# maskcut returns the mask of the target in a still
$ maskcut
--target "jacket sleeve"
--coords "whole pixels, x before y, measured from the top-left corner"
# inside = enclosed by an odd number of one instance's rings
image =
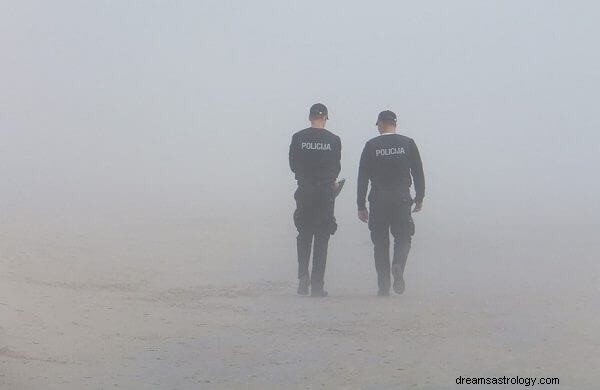
[[[411,164],[411,174],[413,178],[415,189],[415,202],[419,203],[423,201],[425,194],[425,183],[423,167],[422,162],[419,151],[414,140],[411,140],[410,144],[411,152],[410,150]]]
[[[289,151],[289,162],[290,168],[293,173],[296,173],[296,139],[294,135],[290,144]]]
[[[368,152],[368,144],[366,144],[363,150],[360,161],[357,184],[357,202],[358,210],[362,210],[366,209],[366,197],[370,176],[370,172]]]
[[[340,172],[341,172],[341,154],[342,146],[340,137],[337,137],[337,141],[338,145],[337,151],[335,159],[336,164],[335,169],[335,175],[336,179],[338,177]]]

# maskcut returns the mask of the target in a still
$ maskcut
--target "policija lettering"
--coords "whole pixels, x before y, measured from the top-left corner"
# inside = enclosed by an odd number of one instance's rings
[[[332,150],[331,145],[332,144],[326,143],[325,143],[303,142],[301,145],[301,149],[312,150],[319,150],[330,151]]]
[[[376,157],[383,156],[394,155],[401,154],[405,154],[405,151],[403,147],[402,147],[397,148],[381,149],[376,150]]]

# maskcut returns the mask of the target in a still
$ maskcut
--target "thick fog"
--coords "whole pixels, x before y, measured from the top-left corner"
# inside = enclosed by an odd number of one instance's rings
[[[600,53],[594,48],[600,32],[596,22],[600,9],[592,2],[426,2],[389,2],[362,4],[343,2],[143,2],[4,2],[0,15],[2,55],[1,84],[2,214],[99,212],[195,215],[235,212],[278,216],[289,209],[294,182],[287,165],[287,149],[292,132],[307,126],[307,108],[316,101],[327,104],[332,114],[328,127],[341,136],[343,143],[342,175],[349,178],[348,194],[338,202],[340,210],[351,212],[358,159],[364,142],[376,134],[375,117],[381,109],[397,111],[401,132],[415,139],[422,150],[427,176],[427,223],[494,217],[519,218],[579,216],[584,220],[599,216],[599,183],[593,179],[593,167],[598,164],[599,118],[593,108],[600,98]]]
[[[0,0],[0,295],[0,384],[19,389],[50,383],[50,388],[84,388],[83,382],[103,388],[121,384],[126,388],[193,388],[199,382],[226,388],[294,388],[308,384],[330,388],[362,384],[414,386],[429,377],[432,388],[446,388],[458,374],[554,375],[579,388],[591,388],[593,368],[598,366],[598,314],[600,191],[596,170],[600,163],[600,52],[598,48],[600,5],[590,1],[301,1],[65,1],[39,2]],[[356,181],[359,157],[365,141],[377,135],[376,114],[388,108],[398,114],[399,132],[416,140],[425,168],[426,194],[422,212],[414,216],[417,230],[407,268],[407,293],[392,303],[373,303],[376,283],[368,228],[356,218]],[[330,108],[327,128],[342,137],[342,173],[348,183],[335,203],[339,231],[332,237],[325,283],[333,298],[321,306],[296,299],[296,231],[292,222],[296,183],[287,163],[291,134],[308,126],[308,109],[318,101]],[[288,370],[285,361],[296,358],[299,347],[318,359]],[[390,366],[380,352],[387,347],[412,353],[390,353]],[[392,328],[400,329],[395,338],[383,337]],[[167,366],[184,355],[179,366]],[[17,364],[26,358],[33,368]]]

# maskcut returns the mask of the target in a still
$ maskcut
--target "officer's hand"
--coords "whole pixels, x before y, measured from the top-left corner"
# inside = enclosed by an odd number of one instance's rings
[[[422,204],[424,203],[420,202],[416,202],[414,207],[413,212],[418,212],[422,210]]]
[[[362,222],[367,223],[369,218],[369,213],[367,209],[363,209],[365,210],[358,210],[358,217]]]

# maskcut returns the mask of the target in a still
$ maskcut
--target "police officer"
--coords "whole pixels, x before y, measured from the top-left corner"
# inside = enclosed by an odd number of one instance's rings
[[[294,222],[297,229],[298,276],[299,280],[298,295],[308,295],[310,286],[311,296],[324,297],[328,295],[324,288],[324,277],[329,237],[336,232],[337,226],[334,214],[334,201],[338,187],[336,180],[341,169],[341,141],[338,136],[324,128],[328,119],[328,111],[325,105],[318,103],[310,107],[309,118],[311,126],[294,134],[291,143],[289,151],[289,165],[297,181],[298,187],[295,193],[296,207],[294,214]],[[309,267],[311,248],[313,257],[312,269],[309,277]]]
[[[374,248],[375,264],[378,278],[379,296],[389,296],[390,284],[390,265],[389,236],[390,230],[394,240],[393,259],[391,269],[394,279],[393,289],[396,293],[403,294],[405,287],[403,275],[414,232],[414,224],[411,214],[411,207],[414,201],[415,206],[413,212],[421,211],[425,188],[422,163],[418,149],[413,139],[396,133],[397,121],[396,113],[389,111],[384,111],[379,114],[376,124],[381,135],[368,141],[363,149],[359,167],[357,196],[358,216],[361,221],[368,223]],[[366,209],[365,201],[369,180],[371,184],[371,190],[368,197],[370,211]],[[414,180],[415,200],[410,197],[410,186]]]

